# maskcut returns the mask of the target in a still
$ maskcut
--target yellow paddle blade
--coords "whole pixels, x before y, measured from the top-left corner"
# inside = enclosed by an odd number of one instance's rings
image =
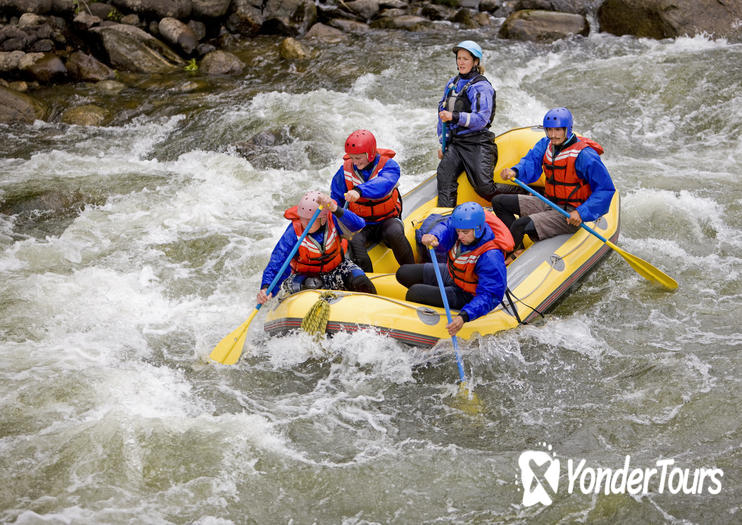
[[[459,385],[459,389],[452,405],[454,407],[464,412],[469,415],[480,415],[483,410],[481,402],[475,392],[469,389],[466,382],[461,382]]]
[[[656,283],[668,289],[673,290],[677,289],[678,283],[672,278],[649,263],[638,257],[625,251],[609,241],[606,241],[606,244],[621,255],[635,271],[646,279]]]
[[[251,322],[259,310],[255,308],[247,320],[243,324],[221,340],[211,353],[209,358],[219,363],[230,365],[235,364],[239,359],[242,353],[245,342],[248,329]]]

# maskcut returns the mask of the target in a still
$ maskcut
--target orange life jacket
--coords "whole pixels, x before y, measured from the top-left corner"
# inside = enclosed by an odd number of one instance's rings
[[[362,197],[355,202],[349,204],[349,209],[369,222],[379,222],[385,219],[400,216],[402,208],[401,198],[397,187],[395,186],[390,193],[379,199],[370,199]],[[343,167],[346,187],[348,191],[365,182],[346,153]],[[395,151],[388,149],[380,148],[376,150],[380,156],[379,161],[368,180],[374,179],[381,170],[387,161],[396,155]]]
[[[509,228],[497,217],[495,213],[485,209],[485,219],[487,224],[493,232],[495,236],[494,242],[496,247],[506,253],[512,252],[515,246],[513,238]]]
[[[464,291],[475,294],[478,281],[478,275],[474,272],[479,256],[489,250],[498,249],[495,239],[485,242],[473,250],[461,253],[461,242],[457,241],[448,253],[448,270],[456,285],[463,289]]]
[[[344,249],[343,241],[336,227],[332,217],[327,216],[323,241],[322,245],[309,234],[305,237],[291,261],[290,266],[295,273],[302,274],[316,274],[328,272],[334,269],[343,261]],[[304,230],[297,211],[297,206],[293,206],[284,213],[285,217],[291,221],[298,240]]]
[[[578,177],[575,168],[576,159],[582,150],[587,147],[592,147],[598,154],[602,154],[604,150],[599,144],[591,139],[583,137],[579,137],[578,141],[560,151],[555,158],[553,154],[553,147],[551,143],[546,149],[543,160],[543,168],[545,176],[545,196],[561,207],[568,205],[576,208],[588,199],[591,194],[591,190],[588,183]]]

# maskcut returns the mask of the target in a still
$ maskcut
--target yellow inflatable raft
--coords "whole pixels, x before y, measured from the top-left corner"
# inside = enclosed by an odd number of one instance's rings
[[[380,243],[369,251],[376,273],[370,274],[379,295],[343,291],[307,290],[288,296],[275,304],[270,305],[264,328],[269,334],[278,335],[300,328],[305,317],[309,322],[323,300],[324,315],[319,327],[328,333],[371,329],[411,345],[427,347],[435,345],[440,338],[449,339],[445,309],[405,301],[406,289],[397,282],[394,276],[398,266],[390,249]],[[508,288],[511,296],[489,314],[464,324],[457,336],[462,339],[469,339],[517,327],[522,322],[528,322],[545,313],[580,279],[586,275],[611,250],[607,245],[583,229],[571,235],[566,234],[534,243],[508,267]],[[414,233],[430,213],[449,214],[453,209],[436,207],[437,199],[436,179],[435,174],[404,196],[404,222],[406,234],[413,248],[417,252]],[[503,182],[498,175],[503,168],[513,166],[544,134],[541,127],[513,129],[496,137],[499,155],[494,177],[496,182]],[[619,234],[619,196],[616,192],[608,213],[596,221],[586,224],[615,244]],[[485,206],[492,205],[478,197],[463,173],[459,178],[458,202],[475,201]],[[416,259],[422,261],[420,254],[416,253]],[[543,185],[543,177],[537,184]]]

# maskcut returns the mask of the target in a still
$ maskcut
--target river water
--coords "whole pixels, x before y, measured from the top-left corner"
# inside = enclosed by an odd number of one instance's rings
[[[311,64],[283,63],[269,40],[256,40],[242,51],[251,68],[243,78],[202,81],[198,77],[134,84],[114,95],[91,87],[57,88],[46,95],[107,104],[118,116],[109,127],[87,128],[51,123],[2,130],[0,169],[0,401],[0,523],[355,524],[380,523],[735,523],[742,521],[742,367],[740,317],[742,309],[742,44],[700,37],[658,41],[600,35],[548,45],[502,41],[485,32],[457,32],[442,26],[430,34],[374,33],[331,46],[315,46]],[[426,353],[367,332],[316,342],[302,334],[267,339],[261,313],[252,324],[243,360],[231,368],[208,363],[210,349],[251,314],[262,269],[286,223],[281,214],[306,190],[326,188],[341,160],[343,139],[356,128],[373,129],[381,146],[396,149],[403,170],[402,191],[408,191],[436,170],[435,105],[454,66],[451,44],[468,37],[484,43],[486,72],[498,90],[495,132],[538,123],[548,108],[565,104],[575,112],[576,129],[605,145],[605,161],[623,198],[620,246],[668,273],[680,283],[674,294],[651,285],[614,253],[542,321],[462,345],[463,360],[484,408],[480,415],[468,415],[453,407],[458,369],[449,341]],[[519,458],[546,452],[551,462],[531,469],[539,481],[524,487]],[[648,490],[629,490],[621,480],[636,470]],[[614,486],[594,482],[601,470]],[[558,485],[545,468],[558,465]],[[524,495],[542,500],[524,506]]]

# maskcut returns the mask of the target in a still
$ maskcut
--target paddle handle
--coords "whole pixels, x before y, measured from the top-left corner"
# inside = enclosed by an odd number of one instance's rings
[[[434,249],[428,246],[439,289],[444,307],[449,325],[452,321],[452,318],[445,289]],[[463,365],[458,346],[457,337],[454,335],[451,337],[456,356],[459,375],[461,382],[465,382],[465,375]]]
[[[445,154],[446,146],[446,142],[448,127],[446,123],[442,122],[442,131],[441,152]]]
[[[513,181],[521,187],[529,192],[556,210],[567,218],[571,217],[569,213],[521,181],[514,177]],[[579,225],[605,243],[609,242],[608,240],[583,222]]]

